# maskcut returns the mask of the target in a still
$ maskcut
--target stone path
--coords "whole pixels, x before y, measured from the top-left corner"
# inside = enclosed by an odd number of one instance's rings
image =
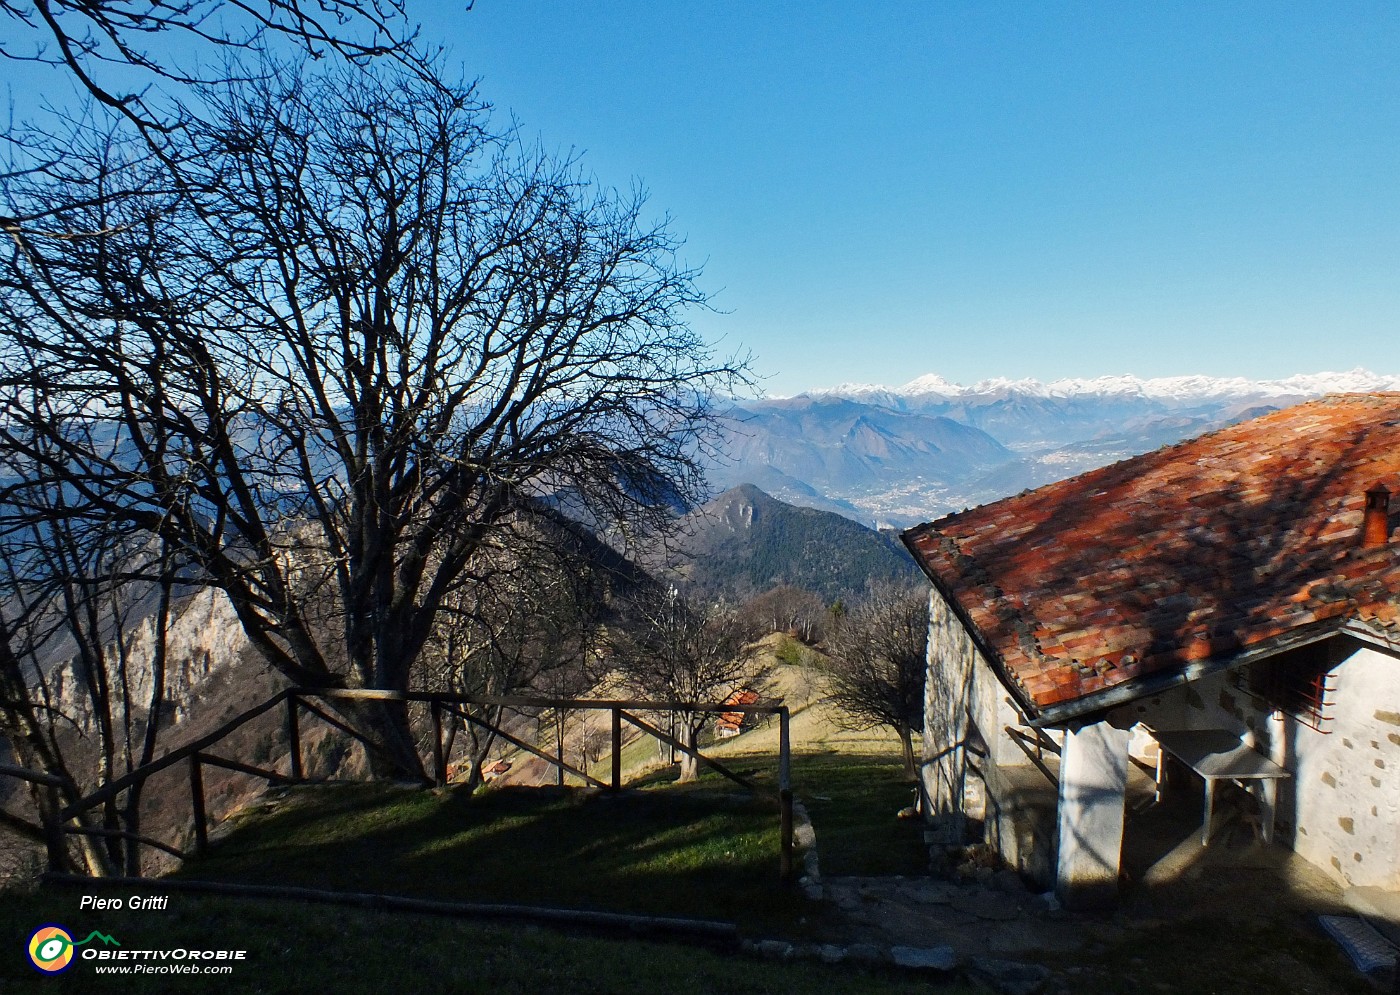
[[[1085,937],[1083,920],[1059,911],[1053,899],[1028,893],[1015,873],[1005,872],[963,885],[926,877],[845,877],[824,879],[811,875],[816,863],[811,862],[803,885],[811,896],[819,893],[828,911],[820,926],[823,942],[802,944],[770,939],[749,944],[753,952],[772,959],[812,959],[832,963],[884,964],[944,976],[956,973],[980,980],[990,991],[1013,995],[1068,992],[1048,968],[1018,957],[1040,949],[1077,949]],[[1092,934],[1099,943],[1117,937],[1098,928]]]
[[[1060,910],[1051,896],[1032,895],[1013,872],[1001,872],[980,880],[960,884],[927,877],[864,878],[860,877],[827,878],[822,884],[832,911],[826,927],[833,941],[888,944],[891,962],[909,968],[961,973],[982,981],[990,990],[1011,995],[1032,995],[1066,990],[1048,969],[1034,962],[1036,951],[1079,949],[1090,934],[1099,942],[1110,941],[1122,935],[1121,927],[1099,928],[1086,934],[1083,921]]]
[[[1131,891],[1116,909],[1099,913],[1068,913],[1049,895],[1031,894],[1013,872],[982,873],[980,878],[959,883],[931,877],[846,877],[821,879],[819,885],[826,911],[819,924],[820,944],[770,944],[763,955],[889,964],[946,976],[954,974],[981,982],[987,990],[1005,995],[1072,995],[1092,978],[1095,990],[1161,992],[1213,991],[1153,982],[1156,932],[1171,922],[1209,917],[1219,919],[1222,935],[1260,923],[1298,923],[1313,917],[1309,911],[1335,908],[1341,895],[1317,872],[1279,847],[1229,856],[1219,851],[1201,859],[1198,865],[1183,873],[1166,890]],[[1359,975],[1338,985],[1307,973],[1285,946],[1278,950],[1272,976],[1299,981],[1293,991],[1329,994],[1363,991],[1371,987]],[[1114,948],[1142,951],[1122,967],[1134,977],[1108,973],[1099,960]],[[1045,966],[1047,952],[1054,952],[1053,968]]]
[[[1035,950],[1077,948],[1085,936],[1083,923],[1059,910],[1051,898],[1029,894],[1014,873],[1005,873],[988,882],[961,885],[929,878],[829,878],[824,882],[827,900],[836,908],[830,927],[832,938],[866,942],[877,936],[889,944],[924,947],[948,946],[961,957],[984,956],[1011,956]],[[1093,933],[1100,939],[1113,939],[1097,929]]]

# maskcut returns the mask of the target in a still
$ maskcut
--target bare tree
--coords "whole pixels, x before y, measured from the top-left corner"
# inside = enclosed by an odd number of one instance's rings
[[[135,141],[124,145],[101,133],[34,157],[52,164],[4,183],[5,210],[17,217],[47,203],[66,238],[18,230],[0,271],[0,443],[73,494],[72,511],[166,543],[205,582],[225,590],[251,642],[290,679],[305,686],[408,689],[414,666],[451,597],[480,580],[473,572],[554,499],[563,497],[599,522],[642,526],[701,489],[700,457],[713,428],[717,399],[747,381],[744,363],[716,356],[684,321],[705,300],[664,221],[647,223],[643,197],[601,189],[576,167],[494,132],[477,94],[380,64],[376,72],[270,73],[205,95],[211,119],[171,138],[181,160],[180,184]],[[389,777],[423,777],[405,707],[364,705],[352,716],[370,740],[373,771]]]
[[[896,732],[900,739],[906,771],[912,778],[916,773],[912,735],[923,728],[924,690],[927,671],[926,653],[928,630],[927,596],[922,592],[887,586],[874,587],[864,600],[848,610],[828,642],[832,661],[826,679],[829,699],[855,729],[885,726]]]
[[[780,632],[787,633],[809,645],[819,642],[823,637],[828,611],[821,598],[813,592],[791,585],[780,585],[751,599],[744,604],[743,612],[750,620],[755,632],[769,633]]]
[[[0,62],[54,67],[68,76],[94,103],[120,117],[138,133],[174,179],[180,173],[181,155],[166,139],[194,120],[185,100],[195,86],[272,70],[245,56],[275,48],[316,60],[331,54],[348,65],[364,65],[379,57],[393,58],[406,69],[432,75],[425,56],[415,47],[417,28],[408,22],[401,0],[168,0],[159,3],[144,0],[0,0]],[[28,202],[21,211],[0,211],[0,234],[58,232],[52,204]],[[56,160],[35,158],[22,128],[0,133],[0,143],[10,147],[9,171],[42,170]],[[43,128],[63,127],[64,115],[45,114]]]
[[[610,741],[609,735],[602,730],[592,725],[585,718],[579,739],[580,768],[585,771],[589,770],[590,766],[599,762],[604,754],[604,748]]]
[[[0,811],[0,821],[27,839],[50,846],[50,857],[93,874],[120,872],[139,875],[143,785],[138,784],[75,820],[77,848],[53,846],[47,834],[58,827],[55,801],[71,805],[99,785],[121,776],[154,758],[164,700],[168,641],[178,571],[166,547],[131,543],[109,531],[58,514],[35,515],[36,506],[52,514],[65,502],[62,490],[20,483],[7,487],[0,520],[0,576],[7,593],[0,642],[0,735],[21,767],[58,779],[55,793],[32,783],[27,790],[28,812]]]
[[[684,705],[721,703],[732,693],[761,680],[761,669],[747,649],[745,625],[736,610],[724,603],[692,606],[672,587],[664,592],[654,589],[639,594],[632,603],[630,625],[618,636],[617,656],[628,682],[647,698]],[[696,749],[701,730],[714,714],[681,708],[676,714],[679,738],[691,751]],[[682,753],[680,780],[689,781],[698,777],[698,762],[692,754]]]
[[[497,697],[533,690],[564,698],[586,693],[596,680],[591,667],[597,627],[611,580],[606,567],[587,555],[598,543],[581,550],[571,536],[552,533],[547,539],[536,531],[533,544],[521,543],[477,557],[492,559],[494,571],[475,566],[476,584],[456,590],[443,610],[424,651],[425,688],[476,697]],[[507,718],[507,710],[498,704],[470,703],[461,706],[468,719],[449,715],[446,755],[451,756],[459,739],[466,743],[468,791],[482,784],[482,767],[497,740],[496,731]],[[563,752],[565,711],[554,710],[560,756]]]

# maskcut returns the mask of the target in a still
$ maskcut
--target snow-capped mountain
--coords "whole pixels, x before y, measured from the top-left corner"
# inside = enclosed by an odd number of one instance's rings
[[[1379,375],[1359,367],[1347,372],[1328,372],[1301,374],[1278,380],[1251,380],[1241,377],[1184,376],[1142,379],[1131,375],[1060,379],[1046,383],[1035,379],[990,378],[966,386],[948,380],[937,374],[925,374],[900,387],[845,383],[831,388],[805,391],[808,396],[833,396],[866,402],[881,403],[890,400],[955,399],[1016,393],[1041,398],[1061,398],[1119,396],[1143,397],[1164,401],[1192,402],[1205,399],[1314,397],[1329,393],[1389,391],[1400,390],[1400,375]]]
[[[1256,381],[1240,377],[1185,376],[1144,379],[1132,376],[1063,379],[1047,382],[1031,379],[993,378],[966,387],[932,373],[895,388],[858,384],[811,391],[792,399],[774,399],[768,403],[781,406],[805,398],[842,399],[907,413],[943,417],[983,430],[1005,446],[1017,450],[1086,442],[1105,432],[1116,434],[1137,429],[1157,419],[1201,419],[1205,425],[1220,423],[1259,407],[1281,407],[1328,393],[1400,390],[1400,375],[1378,375],[1360,368],[1347,372],[1327,372]]]
[[[1400,391],[1400,375],[1379,375],[1360,368],[1349,371],[1302,374],[1275,380],[1189,376],[1144,379],[1132,376],[1040,380],[996,378],[965,386],[931,373],[899,387],[853,384],[745,404],[733,427],[730,450],[738,462],[716,468],[713,477],[723,487],[751,481],[788,503],[838,510],[862,521],[906,525],[1057,480],[1246,418],[1328,393]]]

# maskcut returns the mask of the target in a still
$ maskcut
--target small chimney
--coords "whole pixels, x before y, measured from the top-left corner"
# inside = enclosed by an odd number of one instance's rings
[[[1383,483],[1377,482],[1365,492],[1366,500],[1362,531],[1361,545],[1363,549],[1379,548],[1387,545],[1389,536],[1388,513],[1390,493]]]

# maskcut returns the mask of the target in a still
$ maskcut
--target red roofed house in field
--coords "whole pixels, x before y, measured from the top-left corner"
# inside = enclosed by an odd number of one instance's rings
[[[716,724],[716,735],[721,738],[731,738],[738,735],[742,732],[745,721],[751,718],[750,714],[740,711],[721,713]],[[732,692],[723,704],[751,705],[756,703],[759,699],[758,693],[748,689]]]
[[[1276,412],[1052,485],[911,529],[903,539],[932,582],[923,779],[935,816],[959,833],[970,765],[985,779],[988,837],[1015,867],[1054,880],[1062,899],[1079,904],[1097,903],[1117,891],[1130,749],[1154,741],[1205,779],[1207,839],[1213,783],[1234,779],[1257,797],[1265,836],[1276,823],[1280,840],[1343,883],[1400,889],[1400,543],[1390,541],[1389,493],[1400,488],[1400,394],[1336,395]],[[1039,850],[1002,816],[1010,785],[1035,762],[1020,742],[1051,739],[1060,753],[1054,841]]]

